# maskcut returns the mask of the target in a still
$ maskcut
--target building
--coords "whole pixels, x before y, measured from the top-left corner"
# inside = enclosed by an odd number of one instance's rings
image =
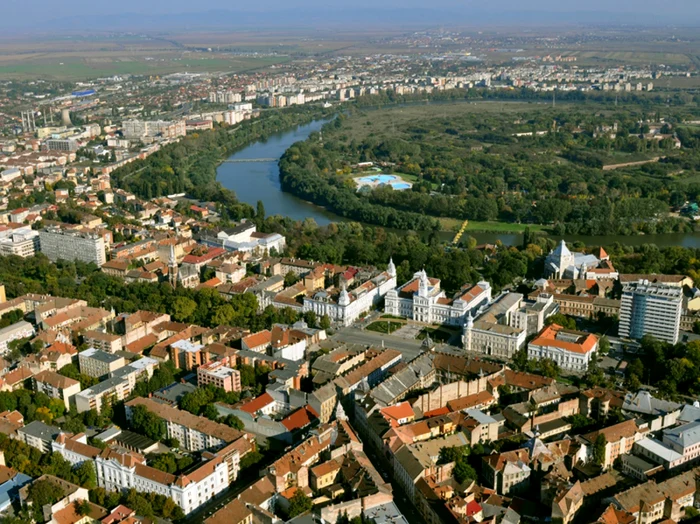
[[[483,314],[475,319],[468,314],[463,335],[463,345],[466,351],[482,353],[499,358],[508,359],[525,344],[528,333],[526,327],[514,327],[516,316],[522,305],[523,295],[516,293],[506,293],[497,298]]]
[[[557,363],[561,369],[579,372],[586,372],[591,358],[596,352],[598,347],[598,337],[594,335],[565,329],[557,324],[552,324],[543,329],[528,345],[528,358],[537,360],[548,358]]]
[[[114,353],[117,351],[121,351],[123,346],[121,336],[104,332],[102,331],[92,330],[83,333],[83,341],[90,347],[109,353]]]
[[[54,225],[43,229],[39,233],[41,250],[51,261],[55,262],[60,259],[70,261],[79,260],[88,263],[95,263],[98,267],[103,265],[106,261],[104,237],[93,233],[62,229]]]
[[[89,348],[79,353],[79,368],[81,373],[92,377],[99,378],[107,375],[126,365],[124,357],[93,348]]]
[[[136,406],[141,405],[161,418],[165,420],[168,438],[176,438],[183,449],[194,452],[221,448],[244,437],[248,438],[247,434],[241,432],[224,424],[212,421],[205,417],[193,415],[185,411],[159,403],[153,400],[139,397],[126,403],[127,418],[131,416],[131,410]]]
[[[640,339],[645,335],[650,335],[660,340],[673,344],[677,343],[679,335],[679,329],[683,299],[683,288],[662,284],[656,284],[644,279],[623,285],[622,298],[620,311],[619,336],[625,338]]]
[[[441,288],[439,279],[429,278],[424,269],[414,274],[412,279],[400,287],[393,289],[386,294],[385,301],[385,313],[406,318],[419,322],[462,326],[468,313],[474,314],[483,306],[488,304],[491,299],[491,288],[489,282],[480,282],[476,285],[463,290],[453,299],[448,298]],[[395,266],[390,260],[388,273],[395,277]]]
[[[31,229],[29,226],[16,229],[11,229],[0,233],[0,255],[6,256],[11,255],[16,255],[25,258],[33,256],[40,249],[39,232]]]
[[[303,297],[303,312],[313,311],[319,318],[326,315],[334,322],[344,326],[348,326],[355,322],[362,314],[368,311],[377,304],[396,287],[396,275],[395,268],[390,261],[388,270],[370,279],[348,292],[343,283],[339,292],[332,292],[328,290],[319,289]],[[299,283],[304,291],[303,283]]]
[[[604,435],[606,440],[604,457],[601,465],[604,470],[610,468],[618,457],[625,454],[630,453],[635,443],[648,435],[648,428],[643,429],[637,426],[636,420],[628,420],[582,436],[583,440],[591,450],[599,435]]]
[[[125,138],[130,139],[138,139],[159,137],[166,138],[173,138],[184,137],[186,134],[186,124],[184,120],[178,121],[149,121],[129,120],[122,123],[122,133]]]
[[[21,321],[1,329],[0,330],[0,355],[8,351],[8,344],[12,341],[33,336],[35,333],[34,327],[29,323],[25,321]]]
[[[197,375],[198,385],[201,387],[211,384],[228,392],[235,391],[241,391],[241,386],[240,371],[227,366],[223,362],[215,361],[199,366],[197,370]]]
[[[40,372],[32,377],[35,391],[43,393],[50,397],[62,400],[65,404],[66,410],[70,410],[70,399],[81,391],[81,386],[79,381],[69,378],[52,371],[45,370]]]
[[[151,358],[143,357],[130,364],[122,367],[113,372],[112,376],[91,387],[86,389],[75,395],[76,408],[79,413],[93,409],[100,413],[105,402],[113,402],[126,399],[131,393],[137,382],[151,378],[158,362]]]
[[[548,254],[545,260],[545,277],[558,279],[569,278],[573,279],[580,278],[585,278],[587,272],[587,268],[596,268],[601,262],[595,255],[575,252],[571,252],[563,239],[558,246]]]
[[[18,429],[17,430],[18,439],[28,445],[40,450],[43,453],[49,453],[51,450],[51,444],[61,432],[60,428],[48,425],[40,421],[33,421],[27,425]]]

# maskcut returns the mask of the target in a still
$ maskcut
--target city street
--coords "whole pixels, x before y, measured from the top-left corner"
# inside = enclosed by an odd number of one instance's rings
[[[410,340],[403,338],[371,331],[362,330],[352,327],[348,327],[342,329],[332,336],[333,339],[341,342],[368,345],[372,345],[381,347],[384,341],[384,347],[397,350],[403,353],[404,357],[404,361],[409,361],[416,357],[421,351],[420,349],[422,340]]]

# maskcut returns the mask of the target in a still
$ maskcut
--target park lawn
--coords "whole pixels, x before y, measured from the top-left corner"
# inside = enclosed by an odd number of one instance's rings
[[[366,327],[367,330],[376,332],[384,334],[390,334],[402,327],[403,323],[399,322],[385,321],[376,321]]]

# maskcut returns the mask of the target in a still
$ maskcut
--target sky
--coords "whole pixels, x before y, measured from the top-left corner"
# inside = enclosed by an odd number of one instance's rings
[[[502,18],[516,23],[519,14],[535,19],[541,14],[545,22],[551,16],[573,22],[595,20],[591,13],[616,15],[613,19],[599,18],[600,22],[611,21],[616,23],[647,24],[653,21],[660,23],[677,23],[700,26],[700,0],[675,0],[668,2],[653,0],[433,0],[356,0],[349,1],[329,0],[266,0],[259,2],[232,0],[122,0],[115,2],[96,0],[0,0],[0,27],[49,27],[53,24],[66,20],[93,22],[97,18],[117,15],[123,22],[132,15],[162,16],[164,24],[170,16],[186,14],[199,14],[198,20],[206,20],[206,11],[223,10],[233,12],[259,12],[278,23],[277,17],[287,13],[317,10],[319,17],[338,11],[351,11],[371,17],[371,13],[380,10],[392,10],[404,17],[409,16],[411,10],[421,10],[423,18],[432,19],[425,12],[428,8],[434,12],[434,20],[451,19],[447,14],[458,14],[460,18],[477,22],[482,19],[492,20]],[[109,26],[109,20],[103,20],[102,25]],[[290,24],[296,23],[292,17]]]

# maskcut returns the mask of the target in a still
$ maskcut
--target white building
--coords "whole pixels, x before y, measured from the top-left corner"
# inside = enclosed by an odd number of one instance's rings
[[[66,410],[70,410],[70,399],[81,391],[81,386],[79,381],[69,378],[52,371],[44,370],[32,377],[35,391],[44,393],[51,398],[63,400]]]
[[[414,273],[413,278],[405,284],[388,292],[385,298],[385,312],[391,315],[403,317],[419,322],[462,326],[468,313],[474,314],[482,307],[488,304],[491,299],[491,288],[489,282],[480,282],[476,285],[461,292],[453,299],[449,299],[441,288],[439,279],[429,278],[424,270]],[[393,268],[393,262],[389,266]]]
[[[546,257],[544,273],[546,278],[561,279],[572,279],[581,278],[586,274],[587,268],[597,268],[601,261],[595,255],[576,252],[571,252],[566,245],[563,239],[558,246]]]
[[[589,362],[598,349],[598,337],[594,335],[565,329],[559,325],[553,324],[544,328],[528,345],[528,359],[537,360],[548,358],[556,362],[561,369],[578,372],[587,372]]]
[[[625,284],[623,288],[620,311],[619,336],[625,338],[640,339],[645,335],[650,335],[660,340],[675,344],[678,340],[683,298],[683,290],[677,287],[641,280],[637,282]]]
[[[311,296],[304,297],[303,304],[303,312],[314,311],[319,318],[325,314],[334,322],[344,326],[348,326],[355,322],[359,317],[381,301],[381,298],[387,296],[396,286],[396,268],[390,260],[388,270],[367,281],[348,292],[343,284],[339,293],[334,294],[326,290],[315,291]]]
[[[238,476],[241,453],[239,444],[235,442],[203,461],[200,466],[186,475],[173,475],[153,468],[142,462],[142,458],[127,454],[121,454],[108,448],[103,451],[95,460],[98,485],[108,490],[122,491],[134,487],[138,492],[155,493],[170,497],[188,515],[226,489]]]
[[[217,234],[217,238],[225,249],[232,251],[247,252],[255,252],[261,254],[269,254],[273,249],[278,253],[282,253],[286,246],[286,241],[285,237],[277,233],[267,234],[257,232],[256,225],[250,221],[245,221],[234,227],[223,230]]]
[[[113,372],[111,377],[75,395],[76,408],[79,413],[93,409],[99,413],[105,402],[113,402],[125,399],[130,395],[138,381],[151,379],[155,369],[158,365],[157,361],[148,357],[144,357]]]
[[[161,136],[164,138],[171,138],[184,137],[186,134],[186,124],[184,120],[176,121],[145,121],[132,120],[123,122],[122,129],[123,136],[128,139],[132,139]]]
[[[25,321],[21,321],[1,329],[0,330],[0,355],[8,351],[8,344],[12,341],[33,336],[35,333],[34,327],[29,323]]]
[[[60,259],[71,261],[79,260],[88,263],[93,262],[100,268],[106,261],[105,246],[104,238],[100,235],[73,230],[64,230],[58,227],[48,227],[40,231],[40,249],[50,260],[54,262]]]
[[[127,364],[124,357],[93,348],[89,348],[79,353],[79,368],[81,373],[96,378],[106,376]]]
[[[0,233],[0,255],[6,256],[9,255],[16,255],[25,258],[33,256],[38,251],[40,246],[39,241],[39,232],[31,229],[29,226],[16,229],[10,229]]]
[[[514,327],[513,323],[521,322],[515,318],[523,302],[523,295],[516,293],[506,293],[497,298],[483,314],[475,319],[469,313],[463,336],[463,345],[466,351],[481,353],[505,359],[510,357],[524,345],[528,334],[526,327]]]

